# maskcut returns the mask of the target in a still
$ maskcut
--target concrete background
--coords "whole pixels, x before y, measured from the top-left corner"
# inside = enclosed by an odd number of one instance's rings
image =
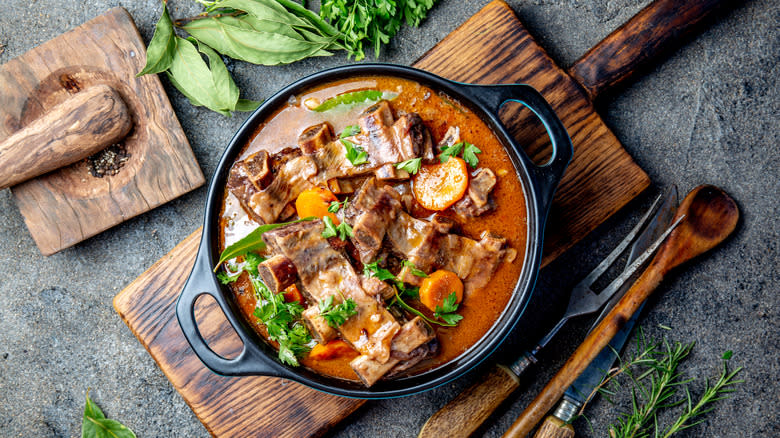
[[[743,366],[744,385],[686,436],[763,437],[780,435],[779,364],[778,272],[779,112],[780,3],[773,0],[755,0],[739,3],[713,20],[703,32],[685,40],[683,46],[627,85],[598,101],[599,111],[629,152],[650,175],[655,185],[541,273],[540,285],[525,320],[496,358],[508,357],[540,337],[563,312],[569,288],[585,275],[624,235],[660,188],[675,183],[683,194],[700,183],[721,186],[739,202],[743,216],[736,234],[720,248],[675,273],[655,292],[640,321],[646,334],[697,344],[683,369],[697,379],[718,375],[722,351],[734,350],[731,366]],[[196,437],[208,434],[112,308],[113,296],[201,224],[205,187],[53,256],[41,258],[7,190],[0,191],[0,407],[0,437],[78,437],[86,388],[109,417],[122,421],[142,437]],[[633,0],[540,0],[510,2],[529,30],[561,65],[567,66],[649,2]],[[148,42],[160,10],[158,0],[5,0],[0,8],[1,64],[117,5],[127,7]],[[447,386],[412,397],[369,403],[332,431],[334,437],[413,437],[428,417],[480,375],[475,372]],[[583,317],[562,330],[509,403],[493,416],[480,434],[499,437],[583,338],[591,320]],[[178,116],[207,177],[211,176],[222,150],[247,115],[228,118],[192,106],[163,79]],[[408,65],[488,1],[441,0],[420,29],[404,29],[379,60]],[[232,62],[230,66],[245,97],[262,99],[289,82],[326,67],[348,63],[342,55],[271,68]],[[618,409],[599,397],[576,426],[582,436],[606,436],[606,426],[616,418]],[[194,15],[200,9],[193,0],[171,0],[172,16]]]

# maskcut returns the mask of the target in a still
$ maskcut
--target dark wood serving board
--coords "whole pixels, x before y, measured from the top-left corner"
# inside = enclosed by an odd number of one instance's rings
[[[39,46],[0,66],[0,141],[24,127],[74,94],[95,85],[108,85],[117,91],[126,105],[133,123],[132,131],[122,142],[130,156],[118,173],[98,178],[90,174],[84,160],[11,187],[13,197],[37,246],[44,255],[50,255],[201,186],[206,181],[157,75],[135,76],[145,64],[145,45],[131,17],[124,8],[118,7]]]
[[[443,40],[416,62],[415,66],[455,80],[479,83],[529,83],[545,95],[567,127],[574,143],[575,155],[554,202],[545,243],[545,264],[549,262],[592,230],[648,186],[649,178],[635,163],[595,111],[583,89],[552,61],[530,36],[508,6],[500,1],[494,1]],[[363,401],[330,396],[281,379],[258,377],[227,378],[217,376],[206,369],[192,352],[180,330],[174,314],[175,302],[193,264],[200,235],[197,230],[114,298],[115,308],[209,431],[216,436],[285,436],[298,437],[319,435],[359,407]],[[226,354],[238,352],[240,343],[214,302],[197,305],[198,322],[215,351]],[[508,108],[501,117],[521,137],[526,138],[521,129],[526,123],[516,108]],[[543,156],[544,142],[528,139],[530,154]]]

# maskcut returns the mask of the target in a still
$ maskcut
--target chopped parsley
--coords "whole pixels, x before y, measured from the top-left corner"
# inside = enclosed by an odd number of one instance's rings
[[[482,152],[478,147],[468,142],[464,142],[463,158],[472,168],[476,168],[476,167],[479,162],[478,157],[477,159],[476,154],[481,154]]]
[[[311,336],[308,330],[300,320],[304,307],[298,302],[286,303],[282,292],[274,295],[263,282],[256,276],[250,274],[250,278],[254,287],[258,302],[254,314],[266,327],[269,339],[279,344],[278,358],[282,362],[292,366],[299,366],[297,358],[310,350]]]
[[[343,324],[350,317],[357,314],[355,301],[351,298],[348,298],[341,303],[333,306],[335,295],[331,295],[324,300],[319,302],[318,306],[320,313],[330,327],[337,328]]]
[[[360,147],[356,145],[350,141],[343,138],[339,140],[344,146],[346,150],[346,157],[354,167],[368,162],[368,156],[367,152]]]
[[[331,213],[336,213],[341,209],[345,209],[347,205],[349,198],[347,197],[344,201],[338,202],[340,201],[332,201],[329,205],[327,211]]]
[[[240,276],[243,271],[241,271],[234,273],[230,273],[222,271],[221,271],[217,273],[217,277],[221,284],[227,284],[235,282]]]
[[[402,262],[403,266],[405,266],[410,268],[412,274],[416,276],[424,278],[428,277],[428,275],[423,271],[417,268],[416,267],[414,263],[408,260],[406,260]]]
[[[450,157],[454,157],[458,155],[461,151],[463,147],[463,142],[459,142],[452,145],[444,147],[439,157],[441,163],[446,163]]]
[[[395,167],[398,169],[404,170],[411,174],[415,174],[419,171],[421,164],[422,158],[414,158],[395,164]]]
[[[359,126],[355,125],[347,125],[343,130],[340,135],[340,138],[345,138],[359,134],[361,132],[361,128]]]
[[[456,293],[453,291],[444,301],[442,306],[436,306],[434,316],[441,319],[450,325],[456,325],[458,321],[462,320],[464,317],[456,313],[458,306]]]
[[[454,157],[463,152],[462,157],[473,169],[478,165],[479,161],[476,155],[483,152],[476,146],[467,142],[459,142],[450,146],[444,147],[439,157],[441,163],[446,163],[450,157]]]
[[[338,226],[335,225],[330,217],[326,216],[322,218],[325,228],[321,234],[325,238],[333,237],[337,236],[343,241],[349,237],[353,237],[353,231],[351,226],[345,222],[341,222]]]

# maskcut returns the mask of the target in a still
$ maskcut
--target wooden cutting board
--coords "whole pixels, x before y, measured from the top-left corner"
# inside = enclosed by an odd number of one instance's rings
[[[145,65],[145,45],[131,17],[124,8],[118,7],[0,66],[0,141],[28,125],[50,109],[85,89],[97,85],[106,85],[116,90],[126,105],[133,123],[132,131],[122,142],[128,158],[117,174],[99,178],[91,175],[84,160],[12,187],[13,197],[37,246],[44,255],[50,255],[201,186],[205,180],[157,75],[134,76]]]
[[[550,59],[529,35],[510,8],[502,1],[495,1],[484,8],[422,57],[415,66],[455,80],[479,83],[529,83],[545,95],[567,127],[574,143],[575,154],[554,202],[545,243],[545,264],[549,262],[592,230],[648,186],[648,176],[638,167],[595,111],[585,91]],[[207,370],[193,353],[180,331],[174,313],[175,302],[193,264],[200,236],[200,229],[186,239],[114,298],[115,308],[209,431],[216,436],[317,436],[358,408],[364,402],[322,394],[298,384],[267,377],[220,377]],[[215,351],[229,356],[240,351],[240,342],[227,323],[214,301],[196,306],[199,324]],[[507,108],[502,117],[513,131],[527,140],[531,156],[542,156],[545,142],[525,134],[521,128],[529,126],[517,108]]]

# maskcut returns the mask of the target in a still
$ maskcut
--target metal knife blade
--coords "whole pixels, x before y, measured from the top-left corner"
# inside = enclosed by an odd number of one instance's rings
[[[641,306],[613,338],[608,347],[603,349],[600,353],[566,391],[564,395],[564,402],[559,406],[560,414],[571,418],[561,418],[556,410],[555,416],[565,421],[570,421],[582,405],[592,396],[593,390],[601,381],[618,357],[616,353],[620,351],[631,331],[641,311]],[[676,211],[678,202],[678,194],[676,186],[671,186],[667,191],[660,207],[655,215],[634,243],[629,254],[626,266],[630,266],[656,240],[662,235],[672,220]],[[590,330],[592,330],[622,297],[631,286],[634,281],[627,281],[624,285],[608,302]],[[576,406],[562,409],[567,401]],[[566,412],[574,409],[574,412]]]

